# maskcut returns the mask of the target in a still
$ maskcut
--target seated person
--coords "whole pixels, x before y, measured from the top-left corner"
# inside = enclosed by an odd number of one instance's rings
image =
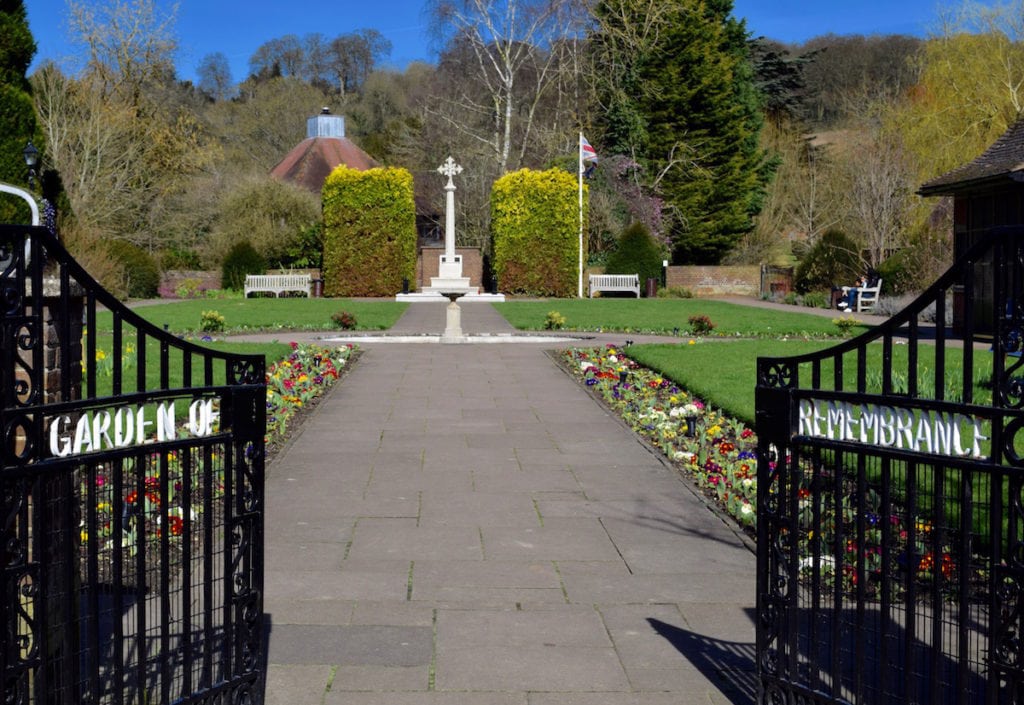
[[[844,300],[841,300],[838,304],[838,308],[842,310],[855,310],[856,306],[858,292],[860,288],[868,285],[867,276],[860,276],[856,281],[854,285],[850,287],[843,287],[845,294]]]

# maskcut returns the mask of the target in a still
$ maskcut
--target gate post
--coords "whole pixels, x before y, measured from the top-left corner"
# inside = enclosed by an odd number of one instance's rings
[[[73,282],[68,293],[66,310],[62,310],[61,282],[56,276],[46,276],[43,281],[43,304],[42,309],[44,360],[43,378],[44,404],[80,399],[83,374],[82,349],[84,326],[84,291]],[[68,395],[65,399],[61,387],[67,377]],[[66,337],[67,360],[62,359],[62,346]]]
[[[41,624],[35,636],[46,649],[40,653],[42,674],[33,678],[37,701],[64,705],[78,702],[78,599],[80,580],[78,558],[80,510],[77,473],[59,472],[31,483],[25,501],[32,511],[46,518],[12,527],[17,543],[28,547],[30,560],[40,568],[35,577],[41,587],[31,595],[10,596]],[[25,343],[18,339],[2,341],[15,349],[21,362],[12,377],[28,391],[24,402],[36,407],[81,398],[84,291],[74,283],[65,291],[58,277],[44,273],[41,296],[36,297],[31,289],[35,278],[27,276],[23,315],[35,332]],[[43,423],[39,421],[19,427],[13,449],[13,461],[30,464],[49,456]],[[5,326],[16,339],[24,330]],[[23,622],[18,631],[28,631],[31,627]]]
[[[791,673],[792,663],[787,657],[789,636],[784,620],[788,608],[795,604],[796,589],[792,589],[791,569],[786,560],[788,551],[783,536],[789,536],[790,529],[786,509],[788,505],[791,481],[787,461],[790,433],[794,417],[793,388],[797,385],[798,367],[782,360],[759,358],[755,394],[755,429],[758,438],[757,453],[757,488],[758,494],[756,604],[756,667],[758,675],[758,703],[777,702],[781,693],[773,689]]]

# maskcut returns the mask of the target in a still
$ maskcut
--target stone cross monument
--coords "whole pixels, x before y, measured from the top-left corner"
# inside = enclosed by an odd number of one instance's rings
[[[470,286],[470,277],[463,275],[463,256],[456,253],[455,228],[455,194],[456,188],[453,178],[463,172],[463,167],[455,162],[451,155],[437,170],[443,177],[447,177],[447,182],[444,188],[446,193],[445,232],[444,252],[439,257],[438,276],[430,278],[430,285],[422,287],[421,291],[400,293],[395,298],[399,301],[438,301],[447,298],[451,303],[449,309],[449,325],[445,335],[449,339],[444,342],[465,342],[458,325],[458,319],[451,318],[458,310],[455,300],[461,298],[465,301],[481,301],[500,302],[505,300],[504,295],[497,293],[481,293],[478,286]]]
[[[471,292],[476,294],[476,289],[469,286],[469,278],[462,275],[462,256],[455,253],[455,207],[454,194],[456,187],[453,181],[453,177],[461,173],[464,169],[449,156],[444,164],[438,167],[438,172],[448,178],[446,186],[445,243],[444,254],[440,256],[439,267],[439,277],[431,277],[431,285],[428,290],[444,294],[459,292],[466,294]]]
[[[454,276],[461,276],[461,257],[455,254],[454,202],[454,193],[456,188],[453,182],[453,176],[460,174],[463,170],[462,166],[455,163],[453,159],[449,156],[444,164],[437,169],[439,173],[449,178],[445,187],[446,195],[445,247],[445,253],[441,260],[441,264],[459,262],[459,272]]]

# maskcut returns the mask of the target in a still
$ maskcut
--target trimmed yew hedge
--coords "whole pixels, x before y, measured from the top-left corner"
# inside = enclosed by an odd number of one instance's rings
[[[575,296],[577,292],[579,231],[578,185],[574,175],[557,168],[544,171],[520,170],[501,177],[493,186],[491,200],[491,222],[494,252],[494,269],[502,291],[512,294],[561,297]]]
[[[406,169],[390,168],[375,168],[363,172],[339,165],[327,178],[323,187],[324,245],[322,272],[325,296],[392,296],[402,290],[402,279],[414,280],[416,263],[416,233],[412,175]]]

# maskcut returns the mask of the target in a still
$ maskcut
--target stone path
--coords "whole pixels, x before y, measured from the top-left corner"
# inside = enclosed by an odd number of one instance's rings
[[[300,433],[267,470],[266,608],[269,621],[268,705],[675,705],[755,702],[753,545],[703,503],[685,482],[553,362],[541,344],[443,345],[368,343],[354,369],[306,421]],[[440,333],[444,326],[444,304],[412,304],[392,333]],[[505,332],[508,326],[489,304],[462,304],[465,332]]]

